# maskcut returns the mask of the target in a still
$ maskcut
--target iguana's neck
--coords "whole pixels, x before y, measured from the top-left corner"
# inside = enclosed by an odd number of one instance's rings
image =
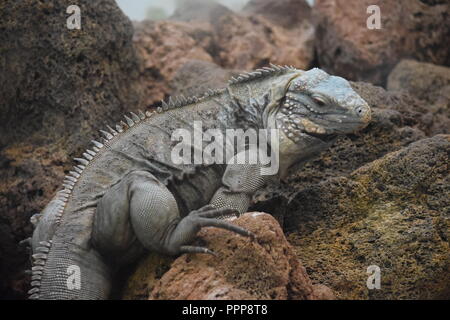
[[[319,156],[321,152],[325,150],[331,146],[332,142],[319,142],[312,144],[307,140],[301,140],[298,142],[294,142],[290,139],[280,130],[279,133],[279,150],[278,154],[279,172],[279,177],[283,180],[287,177],[289,170],[294,167],[298,167],[307,162]]]
[[[291,70],[282,74],[276,74],[247,82],[229,85],[227,90],[231,100],[230,102],[231,110],[235,118],[236,124],[241,128],[245,129],[251,127],[257,129],[266,129],[275,128],[275,124],[271,119],[273,114],[275,114],[279,107],[282,99],[284,98],[290,83],[294,78],[300,75],[302,71],[298,70]]]

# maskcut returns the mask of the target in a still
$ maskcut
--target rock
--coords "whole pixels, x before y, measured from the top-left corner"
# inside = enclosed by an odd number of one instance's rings
[[[188,23],[184,22],[162,21],[142,21],[134,24],[135,28],[135,33],[133,39],[134,45],[141,61],[140,68],[141,82],[144,86],[146,99],[145,104],[150,105],[156,102],[169,97],[171,90],[169,85],[179,68],[188,61],[193,59],[208,62],[213,62],[213,59],[207,49],[213,46],[213,32],[211,26],[207,23],[196,22]]]
[[[313,285],[301,264],[293,254],[292,248],[286,240],[278,223],[268,214],[254,212],[245,214],[232,222],[257,234],[257,240],[253,241],[225,230],[213,228],[203,228],[198,234],[197,245],[205,246],[217,253],[217,257],[208,255],[194,254],[185,254],[176,259],[171,265],[170,269],[155,283],[154,267],[149,267],[145,259],[138,267],[127,286],[127,298],[142,297],[142,292],[152,292],[145,298],[154,299],[219,299],[223,300],[240,299],[333,299],[334,295],[330,289],[321,285]],[[136,274],[142,274],[144,269],[148,275],[140,283],[150,283],[151,290],[135,289],[133,280]]]
[[[84,1],[80,6],[82,19],[81,30],[70,30],[65,27],[68,16],[66,12],[68,4],[60,1],[8,1],[1,6],[2,31],[0,35],[2,68],[0,75],[0,132],[0,235],[0,272],[4,280],[0,282],[0,297],[5,298],[24,298],[30,282],[24,276],[24,269],[29,266],[29,257],[25,250],[17,245],[19,241],[31,235],[32,229],[29,219],[31,215],[42,210],[61,183],[71,164],[70,158],[80,152],[96,134],[98,129],[115,122],[126,111],[139,110],[142,91],[137,81],[138,67],[135,51],[132,46],[132,25],[112,0],[97,2]]]
[[[412,60],[402,60],[393,70],[389,76],[388,81],[388,90],[395,91],[403,91],[408,93],[413,96],[422,100],[423,109],[428,111],[421,117],[421,121],[425,123],[429,128],[428,129],[432,134],[448,132],[450,125],[450,68],[435,65],[427,63],[423,63]]]
[[[188,22],[193,21],[200,21],[212,23],[220,18],[225,15],[233,13],[233,11],[229,9],[225,6],[218,3],[214,1],[208,0],[185,0],[183,1],[178,1],[177,7],[174,13],[170,18],[171,20]]]
[[[241,73],[238,71],[226,70],[213,63],[199,60],[189,60],[178,69],[169,85],[173,96],[181,95],[188,96],[198,96],[204,94],[209,89],[216,89],[225,87],[231,77],[236,76]]]
[[[131,44],[133,30],[130,22],[117,6],[115,1],[108,0],[100,4],[90,3],[80,4],[82,19],[82,30],[70,30],[64,26],[69,15],[66,11],[68,5],[58,1],[39,2],[28,0],[17,2],[10,2],[2,7],[2,31],[0,38],[2,45],[2,57],[4,69],[0,75],[0,96],[2,97],[0,107],[0,121],[4,124],[0,128],[0,145],[31,139],[41,145],[69,136],[65,142],[70,151],[74,151],[73,146],[91,140],[84,134],[98,129],[99,124],[115,121],[124,112],[139,107],[140,89],[133,80],[138,75],[136,56]]]
[[[313,42],[314,38],[314,27],[307,21],[292,29],[286,29],[273,23],[261,15],[251,15],[245,16],[223,8],[217,4],[210,4],[205,8],[196,6],[189,3],[190,8],[188,12],[181,11],[173,16],[170,21],[146,21],[135,23],[134,45],[140,57],[140,82],[145,86],[145,105],[151,105],[172,95],[171,83],[180,68],[191,60],[198,60],[218,65],[225,69],[236,70],[251,70],[271,64],[292,65],[302,69],[308,69],[314,58]],[[219,18],[215,14],[216,9],[222,12]]]
[[[450,268],[449,242],[450,220],[450,183],[448,166],[450,149],[450,135],[438,135],[431,138],[423,139],[374,161],[354,171],[347,177],[335,177],[299,191],[292,199],[287,209],[286,223],[297,228],[288,236],[289,242],[295,246],[298,256],[305,265],[312,279],[326,285],[335,291],[338,298],[343,299],[450,299],[450,279],[448,275]],[[368,275],[365,270],[372,265],[381,267],[381,290],[369,290],[366,285]]]
[[[403,58],[413,58],[420,61],[450,66],[450,57],[447,44],[450,33],[450,22],[448,18],[449,6],[448,2],[431,3],[417,0],[381,1],[363,0],[316,0],[314,8],[317,28],[316,37],[316,47],[319,64],[326,70],[351,80],[367,81],[384,86],[387,77],[392,68]],[[366,12],[369,5],[379,5],[381,13],[381,30],[367,28],[367,20],[370,15]]]
[[[259,14],[267,18],[273,23],[281,26],[287,29],[291,29],[299,26],[303,21],[311,19],[311,8],[305,0],[279,0],[275,1],[269,0],[250,0],[243,9],[243,12],[249,15]]]
[[[262,16],[256,15],[245,18],[236,14],[221,17],[214,25],[216,34],[216,44],[218,64],[227,68],[234,68],[244,70],[250,70],[265,66],[271,63],[285,65],[293,65],[300,69],[309,69],[314,57],[313,45],[314,37],[314,29],[312,25],[306,22],[299,27],[289,30],[274,24]]]
[[[423,63],[412,60],[402,60],[392,71],[389,76],[387,86],[388,90],[395,91],[399,91],[403,90],[416,97],[429,103],[436,104],[444,108],[448,115],[450,111],[450,68],[427,63]]]
[[[147,300],[155,286],[164,274],[168,271],[175,258],[161,255],[154,253],[149,253],[147,257],[141,261],[135,269],[130,271],[131,275],[124,274],[125,282],[122,294],[119,293],[118,298],[122,298],[124,300]]]
[[[391,92],[363,83],[357,83],[353,86],[361,96],[377,111],[377,109],[384,109],[382,113],[389,113],[393,116],[393,111],[400,113],[401,121],[397,125],[410,127],[418,129],[428,136],[432,136],[441,133],[448,133],[450,125],[450,116],[444,107],[438,105],[432,106],[425,101],[418,99],[414,96],[404,92]]]

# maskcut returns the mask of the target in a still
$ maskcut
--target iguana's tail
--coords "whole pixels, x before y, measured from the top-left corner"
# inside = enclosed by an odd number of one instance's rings
[[[72,243],[68,244],[57,236],[51,241],[48,253],[38,253],[40,256],[35,260],[32,272],[34,278],[32,282],[33,288],[28,292],[31,294],[30,299],[55,300],[75,300],[108,299],[110,292],[110,271],[100,255],[93,249],[87,250]]]
[[[54,299],[58,300],[75,299],[107,299],[110,291],[110,269],[104,262],[102,257],[89,245],[77,243],[67,235],[71,232],[63,233],[57,229],[65,203],[58,194],[46,207],[41,214],[34,215],[31,219],[35,227],[31,241],[33,264],[31,272],[31,280],[30,299]]]

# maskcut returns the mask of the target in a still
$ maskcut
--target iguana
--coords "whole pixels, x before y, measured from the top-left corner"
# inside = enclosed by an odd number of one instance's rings
[[[190,245],[196,234],[202,227],[211,226],[226,229],[243,236],[253,236],[250,232],[221,218],[231,215],[244,213],[248,209],[254,192],[263,187],[271,180],[286,177],[289,168],[312,158],[331,145],[337,135],[353,132],[366,126],[372,116],[367,103],[356,93],[345,79],[330,75],[317,68],[305,71],[286,66],[272,65],[232,78],[224,89],[210,91],[199,97],[169,99],[154,111],[132,113],[117,125],[101,132],[101,142],[93,140],[92,145],[80,158],[74,158],[77,163],[66,177],[62,188],[40,214],[34,215],[31,219],[36,228],[30,240],[33,260],[30,299],[108,299],[112,282],[117,269],[134,261],[148,250],[174,255],[185,253],[214,253],[208,249]],[[223,132],[231,128],[279,129],[279,138],[276,142],[279,171],[275,176],[263,176],[260,170],[263,164],[175,164],[171,159],[171,150],[174,145],[172,134],[178,127],[193,131],[193,121],[202,121],[204,129],[213,128]]]

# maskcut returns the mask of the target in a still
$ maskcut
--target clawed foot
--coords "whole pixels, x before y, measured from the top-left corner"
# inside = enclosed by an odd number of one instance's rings
[[[180,222],[180,225],[184,225],[185,230],[198,230],[203,227],[217,227],[239,234],[246,237],[250,237],[253,241],[256,237],[252,232],[226,221],[218,219],[221,217],[228,216],[236,216],[240,213],[236,210],[226,208],[218,209],[210,205],[208,205],[192,212]],[[190,246],[183,245],[179,247],[179,253],[204,253],[214,255],[216,256],[216,253],[204,247]]]

